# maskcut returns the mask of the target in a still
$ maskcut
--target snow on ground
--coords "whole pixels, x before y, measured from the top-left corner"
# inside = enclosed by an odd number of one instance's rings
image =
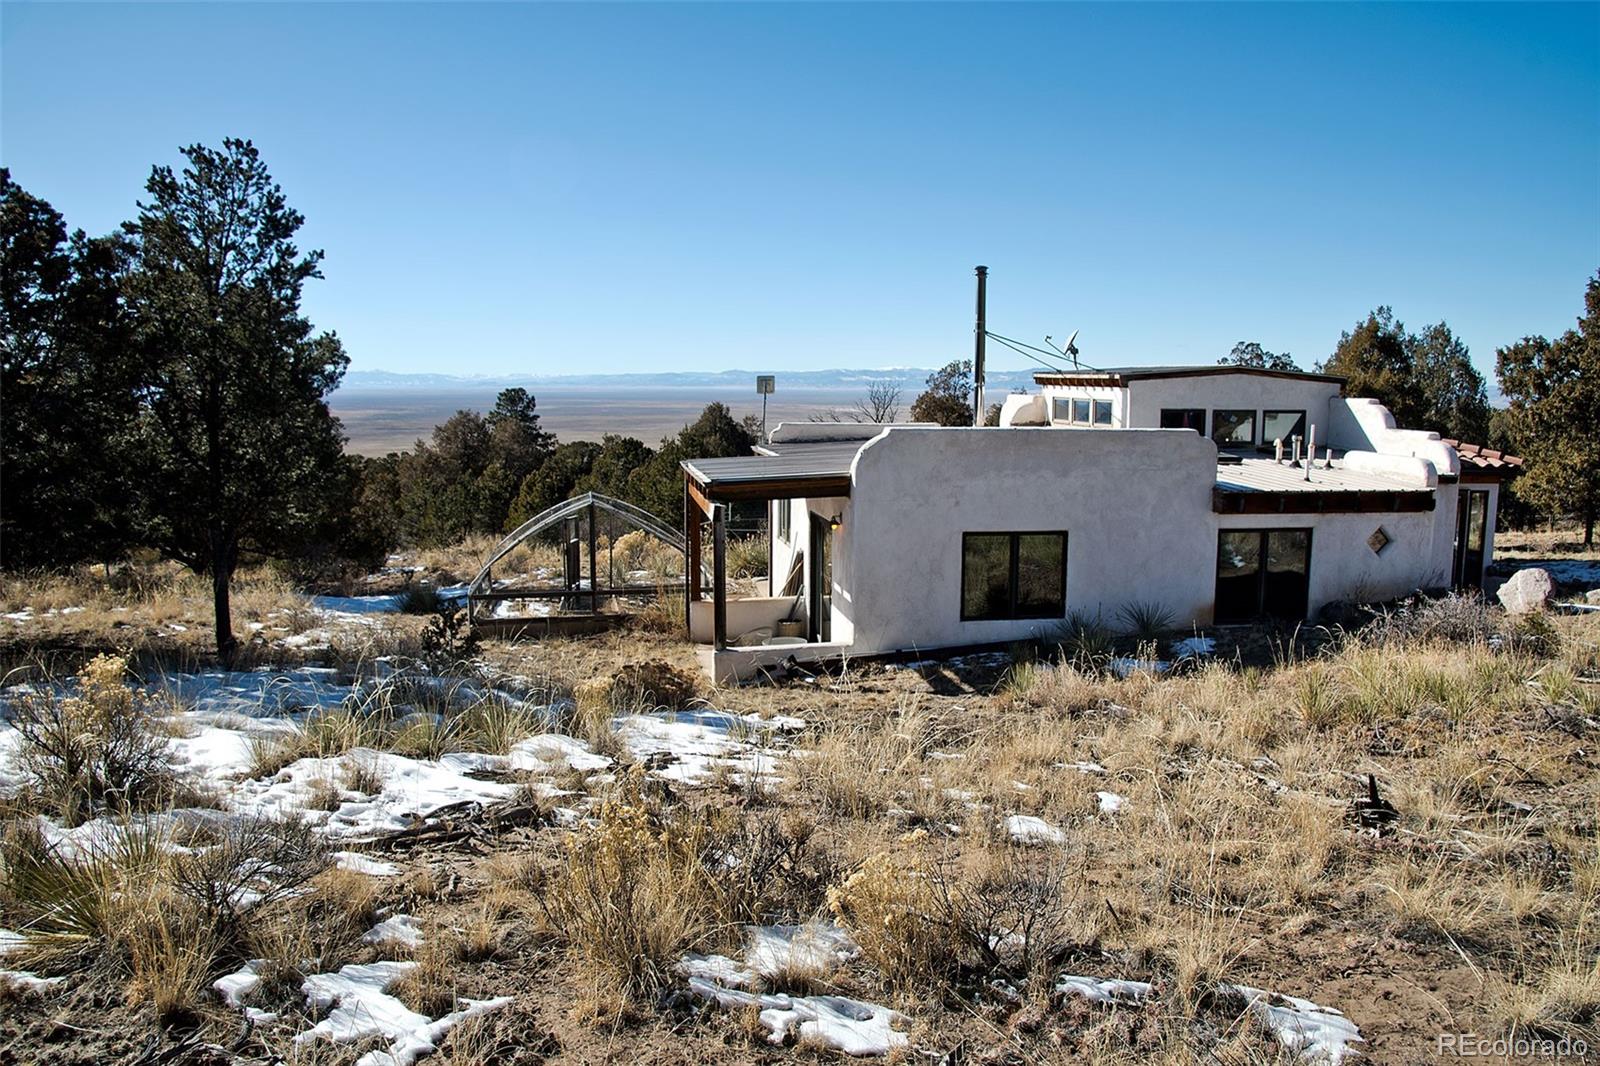
[[[346,616],[397,613],[403,609],[406,597],[399,595],[380,595],[346,596],[315,595],[309,598],[314,609],[332,616]]]
[[[580,772],[603,771],[612,766],[613,762],[609,757],[594,753],[586,742],[561,734],[539,734],[518,742],[509,752],[508,765],[511,770],[550,772],[566,767]]]
[[[396,943],[408,947],[419,947],[423,941],[421,921],[410,915],[396,914],[382,920],[361,936],[362,942],[370,944]]]
[[[463,802],[494,803],[511,797],[518,787],[510,783],[480,780],[468,775],[496,765],[498,757],[464,753],[446,754],[435,762],[359,747],[340,757],[307,757],[290,764],[269,778],[240,781],[229,793],[229,804],[238,814],[271,817],[302,815],[317,825],[330,840],[355,842],[413,828],[439,809]],[[306,809],[317,792],[341,781],[346,759],[364,766],[384,782],[381,791],[370,795],[346,788],[342,790],[340,807],[330,812]]]
[[[301,987],[310,1011],[326,1014],[316,1025],[294,1036],[297,1044],[323,1039],[345,1044],[377,1037],[390,1041],[388,1050],[372,1050],[357,1060],[357,1066],[407,1066],[436,1051],[438,1043],[460,1021],[500,1008],[511,1002],[510,996],[484,1000],[460,999],[461,1008],[434,1020],[412,1010],[386,990],[417,966],[414,962],[383,961],[366,964],[349,964],[334,972],[306,976]],[[277,1017],[249,1006],[248,1001],[260,985],[259,967],[262,960],[253,960],[237,971],[217,980],[213,986],[230,1006],[244,1010],[251,1019],[264,1023]]]
[[[1600,587],[1600,560],[1563,559],[1559,560],[1497,561],[1497,568],[1503,564],[1508,575],[1522,569],[1537,568],[1544,569],[1559,586]]]
[[[1212,655],[1215,651],[1215,640],[1209,637],[1199,636],[1194,636],[1175,642],[1171,648],[1171,653],[1176,660],[1196,659]]]
[[[793,1033],[804,1043],[858,1056],[884,1055],[907,1045],[908,1037],[891,1026],[907,1019],[890,1008],[842,996],[765,994],[754,991],[762,977],[776,977],[788,973],[828,973],[855,955],[858,949],[847,933],[830,923],[814,922],[799,926],[748,926],[745,963],[720,955],[686,955],[677,969],[689,980],[691,994],[730,1009],[756,1007],[771,1044],[782,1045]]]
[[[1065,832],[1037,817],[1024,815],[1011,815],[1004,820],[1004,827],[1008,835],[1014,842],[1028,846],[1060,845],[1066,842],[1067,837]]]
[[[1146,673],[1154,675],[1165,674],[1172,667],[1169,662],[1158,660],[1147,660],[1124,656],[1120,656],[1112,659],[1109,665],[1111,670],[1120,678],[1127,678],[1136,673]]]
[[[1100,813],[1110,815],[1118,813],[1126,803],[1126,798],[1118,794],[1107,791],[1097,791],[1096,795],[1098,800]]]
[[[395,863],[374,859],[360,852],[348,851],[338,851],[329,856],[338,868],[375,877],[387,877],[398,876],[402,870]]]
[[[620,716],[615,723],[619,737],[636,760],[667,763],[653,771],[658,777],[685,784],[701,783],[720,766],[731,767],[737,780],[768,779],[775,776],[775,753],[772,748],[759,746],[747,737],[769,740],[776,734],[795,731],[805,724],[799,719],[784,717],[764,719],[754,716],[740,716],[718,711],[680,711]]]
[[[371,1051],[357,1060],[357,1066],[409,1066],[420,1058],[436,1051],[438,1041],[463,1020],[499,1008],[511,1002],[510,996],[481,1001],[462,999],[463,1007],[436,1020],[411,1010],[386,990],[417,965],[413,962],[377,962],[368,964],[349,964],[334,973],[309,975],[301,985],[309,1006],[315,1011],[329,1012],[318,1024],[294,1037],[297,1044],[325,1038],[342,1044],[380,1036],[391,1041],[388,1051]]]
[[[1287,1049],[1298,1054],[1305,1060],[1339,1066],[1346,1058],[1360,1053],[1351,1044],[1363,1042],[1358,1027],[1336,1009],[1319,1006],[1311,1001],[1291,996],[1278,995],[1247,986],[1222,984],[1218,991],[1237,993],[1245,999],[1252,1014]],[[1152,985],[1141,981],[1107,980],[1064,974],[1059,977],[1056,986],[1058,992],[1075,994],[1093,1002],[1108,1004],[1137,1004],[1149,996]]]

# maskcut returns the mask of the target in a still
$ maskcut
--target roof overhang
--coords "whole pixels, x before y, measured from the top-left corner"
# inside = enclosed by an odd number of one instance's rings
[[[1335,375],[1220,365],[1182,368],[1130,368],[1106,371],[1036,372],[1034,376],[1035,383],[1044,386],[1122,387],[1135,380],[1204,377],[1237,374],[1284,379],[1344,384],[1345,378]]]
[[[1219,514],[1313,514],[1430,512],[1435,509],[1436,500],[1434,491],[1231,491],[1219,487],[1213,490],[1213,512]]]

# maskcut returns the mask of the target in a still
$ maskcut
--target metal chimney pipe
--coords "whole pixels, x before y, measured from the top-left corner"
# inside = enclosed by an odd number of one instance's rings
[[[1315,441],[1316,435],[1316,426],[1313,424],[1308,427],[1306,460],[1305,467],[1304,480],[1311,481],[1310,474],[1313,459],[1315,458],[1316,449]]]
[[[985,359],[986,337],[986,289],[987,267],[980,265],[975,267],[977,283],[975,338],[975,351],[973,364],[974,386],[974,427],[984,426],[985,406]]]

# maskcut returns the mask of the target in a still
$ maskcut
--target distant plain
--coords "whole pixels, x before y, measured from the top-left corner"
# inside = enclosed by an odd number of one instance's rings
[[[563,440],[598,440],[607,433],[632,436],[654,447],[695,419],[709,402],[724,402],[736,418],[761,414],[761,402],[752,385],[748,390],[711,387],[539,387],[534,389],[542,425]],[[331,408],[344,424],[349,452],[372,456],[409,448],[460,409],[486,412],[494,406],[497,386],[470,388],[357,388],[337,390],[331,398]],[[836,410],[844,415],[864,393],[857,389],[794,389],[774,394],[768,404],[768,426],[784,421],[803,421]],[[903,395],[901,418],[914,394]]]

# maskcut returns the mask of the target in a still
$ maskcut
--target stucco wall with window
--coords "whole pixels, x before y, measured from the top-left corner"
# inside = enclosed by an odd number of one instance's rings
[[[1110,622],[1120,606],[1136,600],[1166,604],[1180,622],[1209,621],[1215,582],[1215,524],[1211,503],[1217,449],[1207,440],[1185,431],[1134,431],[1115,433],[1063,433],[1050,429],[892,429],[865,447],[856,460],[852,495],[835,551],[836,615],[847,609],[856,653],[1006,641],[1051,633],[1054,622],[1040,619],[962,620],[962,533],[1064,531],[1068,537],[1065,611],[1102,612]]]
[[[1256,413],[1254,440],[1262,441],[1262,414],[1266,411],[1306,410],[1308,425],[1316,425],[1319,443],[1327,442],[1330,402],[1339,395],[1338,383],[1301,379],[1279,378],[1260,375],[1224,373],[1183,377],[1134,379],[1127,384],[1127,425],[1137,428],[1160,426],[1162,409],[1204,409],[1207,413],[1207,431],[1209,435],[1212,411],[1249,409]]]
[[[1449,558],[1438,556],[1435,511],[1373,514],[1277,515],[1216,515],[1215,529],[1280,529],[1311,528],[1312,534],[1308,600],[1309,617],[1313,619],[1327,603],[1343,600],[1378,601],[1402,597],[1423,587],[1442,587],[1448,583]],[[1381,552],[1374,552],[1367,541],[1381,527],[1390,541]]]
[[[1054,386],[1041,386],[1041,394],[1044,400],[1046,416],[1052,425],[1074,425],[1092,428],[1122,428],[1128,426],[1126,409],[1127,391],[1119,387]],[[1095,420],[1096,402],[1109,405],[1108,419]],[[1079,405],[1074,411],[1074,400]],[[1088,419],[1077,417],[1086,414]]]

